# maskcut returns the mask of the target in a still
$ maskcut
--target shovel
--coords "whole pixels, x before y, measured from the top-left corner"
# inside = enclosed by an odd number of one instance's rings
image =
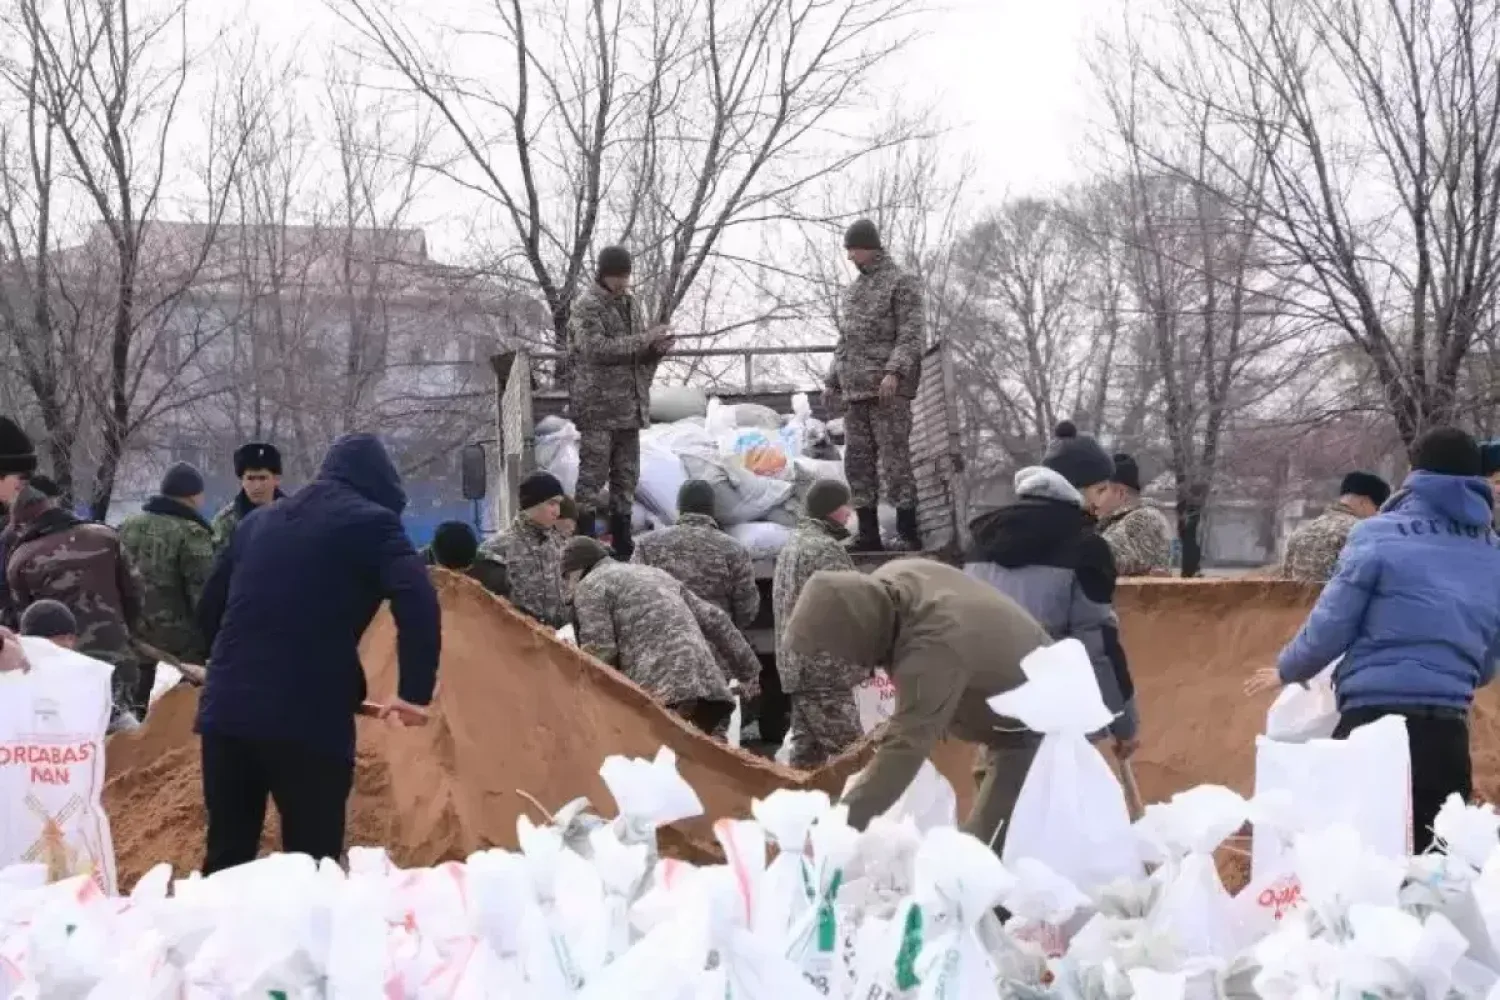
[[[1117,759],[1116,764],[1124,793],[1129,814],[1132,822],[1140,820],[1144,813],[1144,806],[1130,759]]]

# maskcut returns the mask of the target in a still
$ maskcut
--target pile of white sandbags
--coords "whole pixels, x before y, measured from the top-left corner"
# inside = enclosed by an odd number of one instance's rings
[[[805,394],[793,397],[793,414],[783,416],[760,404],[724,404],[691,387],[667,387],[652,393],[652,425],[641,433],[641,467],[633,522],[637,533],[676,522],[678,489],[690,478],[708,481],[716,495],[715,515],[721,526],[759,558],[775,557],[795,526],[806,491],[817,478],[844,478],[841,460],[814,457],[836,455],[825,426],[813,417]],[[577,488],[579,433],[571,422],[559,417],[547,417],[536,427],[536,457],[538,465],[556,475],[570,494]]]

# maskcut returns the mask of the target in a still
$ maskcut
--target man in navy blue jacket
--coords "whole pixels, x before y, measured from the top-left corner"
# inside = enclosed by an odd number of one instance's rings
[[[398,473],[378,439],[360,433],[341,438],[331,447],[315,480],[292,497],[252,511],[239,526],[204,589],[199,608],[200,623],[211,645],[210,667],[197,718],[208,823],[205,874],[253,860],[258,850],[268,796],[275,802],[281,820],[283,850],[336,859],[342,853],[347,799],[352,786],[355,751],[355,716],[367,693],[357,646],[381,603],[389,599],[398,628],[399,694],[385,712],[404,724],[421,724],[434,690],[440,647],[440,613],[424,561],[406,537],[399,516],[407,502]]]
[[[1309,681],[1342,654],[1333,678],[1341,717],[1335,739],[1391,713],[1405,716],[1411,749],[1414,846],[1419,853],[1432,844],[1432,824],[1444,800],[1455,792],[1467,800],[1473,791],[1468,716],[1476,688],[1492,680],[1500,636],[1500,541],[1492,529],[1492,488],[1481,475],[1480,451],[1472,436],[1455,428],[1438,428],[1419,440],[1413,451],[1413,469],[1402,490],[1382,512],[1357,524],[1350,532],[1333,574],[1302,630],[1282,652],[1276,668],[1262,672],[1250,685],[1251,690]]]

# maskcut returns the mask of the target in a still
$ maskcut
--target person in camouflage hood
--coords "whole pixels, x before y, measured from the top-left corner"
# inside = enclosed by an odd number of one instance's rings
[[[33,601],[53,598],[71,609],[79,627],[77,651],[113,665],[117,706],[128,706],[139,678],[139,655],[132,646],[131,635],[140,626],[142,609],[141,586],[115,531],[102,524],[86,522],[29,486],[19,496],[12,513],[16,527],[16,544],[9,557],[7,576],[16,606],[23,609]]]
[[[480,556],[500,564],[506,571],[510,590],[509,599],[516,609],[551,628],[561,628],[571,619],[560,568],[563,540],[553,528],[559,515],[564,494],[560,482],[551,474],[539,471],[522,480],[519,490],[520,512],[507,528],[485,541],[480,550]]]
[[[711,484],[701,480],[688,480],[680,489],[678,497],[678,518],[675,525],[655,530],[642,537],[636,545],[632,561],[664,570],[680,581],[697,596],[724,611],[739,629],[749,629],[759,611],[760,596],[755,579],[752,559],[747,549],[720,529],[714,517],[714,493]]]
[[[571,415],[580,434],[578,482],[575,493],[579,506],[579,534],[595,534],[594,517],[600,510],[604,487],[608,484],[610,529],[616,552],[626,560],[632,555],[631,520],[640,467],[639,431],[647,425],[650,389],[660,359],[669,351],[674,341],[665,326],[646,328],[637,300],[628,292],[633,263],[626,248],[611,245],[598,253],[595,280],[587,285],[573,302],[568,322],[569,402]]]
[[[760,666],[751,646],[723,611],[703,600],[666,572],[651,566],[615,562],[601,543],[581,535],[566,544],[561,568],[572,589],[578,644],[584,651],[621,672],[666,707],[709,734],[720,733],[731,715],[734,701],[720,662],[728,663],[746,698],[753,696]]]
[[[836,480],[819,480],[808,490],[803,519],[776,559],[772,594],[778,670],[782,686],[791,699],[791,765],[800,768],[814,768],[856,743],[863,733],[852,689],[870,674],[869,668],[823,653],[809,655],[796,652],[784,644],[785,631],[802,590],[815,573],[826,571],[855,571],[855,565],[843,543],[849,534],[846,523],[852,515],[849,489]]]
[[[1390,487],[1381,477],[1367,472],[1350,472],[1341,482],[1339,500],[1320,516],[1299,526],[1288,539],[1281,570],[1282,578],[1304,582],[1323,583],[1331,578],[1350,531],[1357,523],[1376,514],[1390,497]]]
[[[845,469],[859,521],[858,551],[878,551],[883,547],[878,524],[878,503],[882,495],[896,509],[898,534],[905,548],[915,551],[921,548],[917,514],[917,490],[909,449],[912,421],[912,402],[916,397],[926,343],[923,290],[919,278],[903,270],[885,253],[875,224],[863,218],[850,225],[845,235],[845,250],[861,274],[844,293],[839,338],[827,387],[830,395],[845,402]]]
[[[1099,530],[1113,554],[1117,574],[1121,577],[1163,575],[1169,571],[1171,560],[1171,529],[1164,516],[1157,509],[1147,506],[1142,500],[1139,468],[1134,458],[1126,453],[1116,453],[1113,457],[1115,472],[1111,480],[1111,492],[1104,505],[1107,512],[1099,520]]]
[[[130,563],[140,576],[143,586],[143,610],[140,637],[156,648],[190,664],[203,664],[209,652],[195,616],[203,587],[213,569],[214,553],[212,529],[200,513],[204,498],[204,477],[188,463],[177,463],[164,474],[158,493],[144,504],[141,513],[125,519],[119,527],[120,540]]]
[[[251,442],[237,449],[233,457],[236,478],[240,481],[241,488],[233,500],[214,516],[211,525],[216,553],[224,550],[238,525],[251,511],[285,497],[280,487],[283,464],[279,450],[269,443]]]

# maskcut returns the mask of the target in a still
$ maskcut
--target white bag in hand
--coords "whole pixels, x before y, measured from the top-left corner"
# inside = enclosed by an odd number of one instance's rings
[[[1087,892],[1120,878],[1139,879],[1145,872],[1133,835],[1125,796],[1113,769],[1088,739],[1089,734],[1107,726],[1114,718],[1104,703],[1086,649],[1074,638],[1029,653],[1020,665],[1029,680],[1019,688],[988,700],[995,713],[1017,719],[1044,737],[1020,791],[1006,835],[1003,859],[1009,866],[1031,856]]]
[[[0,673],[0,802],[7,820],[0,828],[0,866],[20,862],[45,863],[52,881],[87,873],[105,894],[115,894],[115,861],[108,819],[101,802],[105,773],[104,741],[112,704],[112,666],[36,637],[19,638],[31,670]]]
[[[1328,738],[1332,736],[1340,719],[1333,683],[1333,674],[1342,657],[1333,662],[1305,686],[1301,684],[1292,684],[1284,687],[1267,711],[1266,734],[1268,738],[1286,743],[1300,743],[1312,739]]]
[[[1289,872],[1287,837],[1301,831],[1316,832],[1340,823],[1352,826],[1371,849],[1388,858],[1405,861],[1411,850],[1410,751],[1404,717],[1391,715],[1354,730],[1346,740],[1315,739],[1303,744],[1288,744],[1258,736],[1256,743],[1256,799],[1269,795],[1284,795],[1300,828],[1284,831],[1284,836],[1254,836],[1252,844],[1252,878],[1256,882]]]

